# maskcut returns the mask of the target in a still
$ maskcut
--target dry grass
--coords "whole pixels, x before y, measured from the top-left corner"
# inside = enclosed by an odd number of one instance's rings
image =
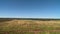
[[[58,26],[56,25],[60,24],[60,21],[45,21],[33,20],[11,20],[13,21],[8,21],[4,23],[8,23],[8,27],[10,25],[21,25],[25,24],[29,25],[30,24],[34,24],[34,23],[38,25],[42,25],[51,26]]]
[[[47,31],[48,29],[48,31],[53,30],[51,31],[56,30],[58,30],[56,31],[60,30],[60,21],[56,20],[58,21],[50,20],[52,21],[46,21],[34,20],[10,20],[12,21],[8,21],[1,23],[0,24],[1,24],[0,27],[0,31],[31,31],[29,30],[37,32],[35,31],[37,31],[41,32],[39,31]],[[49,32],[47,32],[47,33],[48,33]],[[36,32],[36,34],[37,34],[37,33]]]

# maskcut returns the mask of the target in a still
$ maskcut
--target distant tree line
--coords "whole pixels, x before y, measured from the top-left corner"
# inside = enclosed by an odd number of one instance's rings
[[[6,21],[15,20],[13,19],[20,20],[36,20],[47,21],[56,20],[60,20],[60,19],[50,19],[38,18],[0,18],[0,22]]]

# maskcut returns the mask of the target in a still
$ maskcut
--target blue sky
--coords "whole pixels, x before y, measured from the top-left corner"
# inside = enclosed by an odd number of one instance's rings
[[[0,0],[0,17],[17,17],[30,18],[60,18],[60,1],[58,0]]]

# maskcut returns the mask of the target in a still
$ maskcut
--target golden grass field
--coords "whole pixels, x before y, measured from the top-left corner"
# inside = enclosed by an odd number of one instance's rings
[[[60,20],[44,20],[46,21],[38,20],[22,20],[12,19],[14,20],[4,21],[0,22],[0,34],[60,34]]]

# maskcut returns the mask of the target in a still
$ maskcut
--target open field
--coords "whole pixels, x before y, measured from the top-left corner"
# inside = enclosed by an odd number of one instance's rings
[[[34,20],[28,19],[30,20],[26,19],[28,20],[24,19],[0,19],[0,34],[60,34],[60,20],[46,20],[48,19],[44,20],[45,19],[41,20]]]

